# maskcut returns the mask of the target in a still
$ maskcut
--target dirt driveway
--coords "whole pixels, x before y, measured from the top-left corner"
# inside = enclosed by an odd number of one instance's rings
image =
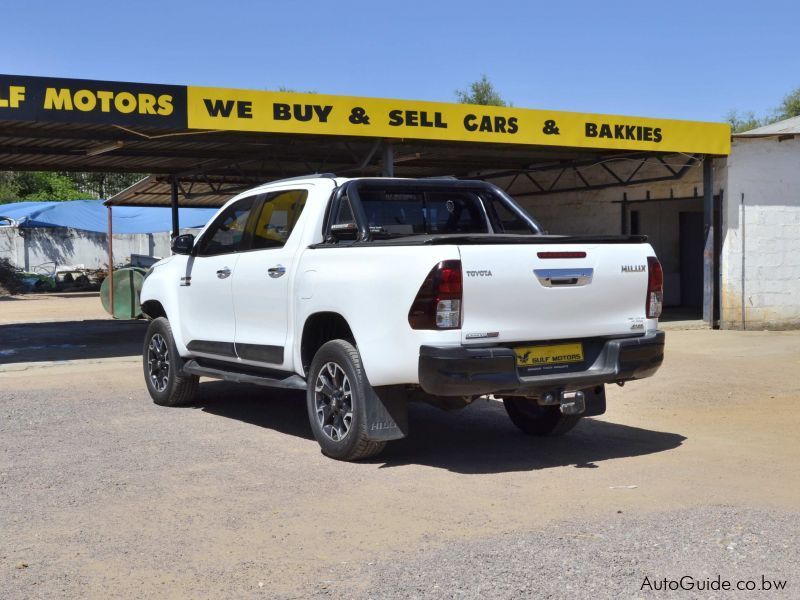
[[[103,309],[99,292],[72,292],[67,293],[29,294],[8,296],[0,294],[0,325],[19,323],[70,321],[110,319],[109,314]]]
[[[497,402],[482,401],[457,414],[415,405],[411,413],[411,438],[395,443],[374,461],[356,464],[338,463],[322,456],[310,433],[302,397],[217,382],[205,383],[197,406],[173,410],[153,405],[144,389],[138,362],[123,359],[0,372],[0,584],[4,598],[97,597],[177,598],[286,597],[663,597],[642,592],[643,577],[770,577],[788,579],[789,590],[768,597],[800,597],[797,541],[800,500],[800,381],[800,332],[670,331],[666,362],[656,378],[609,389],[609,411],[604,417],[587,420],[571,434],[558,440],[529,439],[516,431]]]

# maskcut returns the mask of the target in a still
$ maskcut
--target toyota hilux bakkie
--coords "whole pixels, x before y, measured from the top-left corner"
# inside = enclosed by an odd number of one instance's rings
[[[305,391],[310,426],[325,455],[351,461],[377,454],[388,442],[408,434],[407,404],[422,400],[447,409],[462,408],[483,395],[502,400],[512,422],[529,435],[557,435],[567,432],[584,417],[602,414],[606,407],[605,385],[650,377],[663,361],[664,335],[657,327],[663,300],[663,270],[644,236],[562,236],[545,234],[539,224],[502,190],[486,182],[448,179],[345,178],[321,175],[271,182],[241,194],[229,201],[197,236],[181,235],[173,239],[173,255],[153,265],[140,292],[143,312],[150,320],[143,351],[143,368],[148,391],[158,405],[178,405],[192,402],[201,376]]]

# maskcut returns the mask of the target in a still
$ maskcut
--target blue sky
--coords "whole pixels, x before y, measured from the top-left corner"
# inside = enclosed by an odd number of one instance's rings
[[[733,108],[763,114],[777,106],[783,96],[800,85],[800,3],[761,1],[580,2],[428,1],[424,2],[284,1],[278,2],[183,0],[155,2],[54,2],[5,0],[1,7],[0,64],[1,73],[261,89],[290,88],[336,94],[452,101],[455,91],[486,73],[505,98],[517,106],[719,121]]]

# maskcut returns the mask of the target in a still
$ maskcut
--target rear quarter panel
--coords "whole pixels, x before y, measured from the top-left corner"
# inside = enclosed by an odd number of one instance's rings
[[[460,345],[460,330],[431,331],[410,329],[408,312],[427,274],[440,261],[459,258],[458,248],[454,246],[400,246],[392,247],[370,246],[305,249],[299,262],[295,292],[296,306],[294,331],[301,332],[308,317],[319,312],[332,312],[340,314],[345,318],[354,334],[368,379],[372,385],[386,385],[416,383],[418,379],[419,346],[425,344]],[[303,372],[299,343],[294,343],[294,363],[298,372]]]

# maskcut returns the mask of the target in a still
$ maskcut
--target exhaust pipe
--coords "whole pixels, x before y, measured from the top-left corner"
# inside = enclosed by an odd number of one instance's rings
[[[538,400],[538,404],[542,406],[554,406],[560,404],[560,395],[558,391],[549,391],[542,393]]]

